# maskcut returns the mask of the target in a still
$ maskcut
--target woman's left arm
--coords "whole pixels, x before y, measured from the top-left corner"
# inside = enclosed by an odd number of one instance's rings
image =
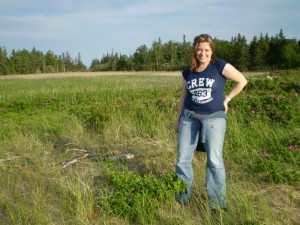
[[[246,85],[247,83],[247,81],[243,74],[233,66],[231,64],[227,63],[224,68],[222,72],[222,73],[226,78],[235,82],[236,84],[230,91],[227,95],[224,100],[225,112],[227,112],[227,106],[228,102],[241,92]]]

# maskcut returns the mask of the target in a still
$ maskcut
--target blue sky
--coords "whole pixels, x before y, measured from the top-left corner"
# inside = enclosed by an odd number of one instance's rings
[[[201,33],[206,33],[223,40],[229,40],[239,33],[247,38],[248,42],[255,36],[267,33],[271,36],[275,36],[282,28],[284,35],[288,38],[295,38],[300,39],[300,0],[253,0],[249,1],[239,0],[184,0],[99,0],[0,0],[0,47],[5,47],[9,55],[12,49],[19,50],[26,49],[31,51],[33,47],[45,53],[49,50],[53,51],[57,56],[68,51],[74,59],[80,51],[82,61],[89,67],[93,59],[100,59],[107,53],[115,52],[128,55],[133,54],[139,46],[145,44],[149,49],[153,42],[160,38],[163,43],[170,41],[182,42],[184,34],[187,41],[192,41],[195,36]]]

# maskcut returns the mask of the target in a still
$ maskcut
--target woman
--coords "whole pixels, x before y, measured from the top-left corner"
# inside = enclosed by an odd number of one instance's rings
[[[178,134],[176,172],[177,177],[188,184],[187,191],[175,197],[180,203],[187,204],[190,197],[193,178],[192,157],[197,146],[198,140],[204,147],[207,155],[206,176],[206,189],[211,209],[227,209],[226,190],[226,184],[225,169],[222,155],[226,124],[228,105],[229,101],[239,94],[245,86],[247,82],[245,78],[235,67],[223,60],[216,58],[214,44],[212,38],[206,34],[202,34],[194,38],[193,49],[192,65],[184,69],[182,73],[183,79],[178,114],[175,126],[175,130]],[[224,99],[224,92],[226,79],[233,80],[236,84]]]

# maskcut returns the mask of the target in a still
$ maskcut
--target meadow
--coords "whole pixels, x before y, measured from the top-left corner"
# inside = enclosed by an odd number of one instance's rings
[[[248,84],[243,92],[229,104],[228,121],[224,152],[227,176],[227,193],[229,201],[229,212],[213,216],[209,209],[205,191],[205,153],[196,151],[193,163],[195,176],[191,203],[184,207],[175,201],[174,195],[185,188],[185,184],[178,181],[174,176],[176,156],[176,134],[173,127],[176,118],[181,82],[180,72],[176,75],[146,72],[141,74],[97,75],[41,77],[38,79],[22,77],[2,77],[0,83],[0,224],[9,225],[46,224],[69,225],[102,224],[162,224],[166,225],[221,224],[267,225],[292,224],[300,224],[300,116],[300,70],[269,72],[263,75],[247,74]],[[232,82],[227,82],[226,90],[230,89]]]

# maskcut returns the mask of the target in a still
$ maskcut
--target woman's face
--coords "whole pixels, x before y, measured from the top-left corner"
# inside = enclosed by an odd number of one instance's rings
[[[210,63],[213,52],[211,48],[209,43],[207,42],[202,42],[198,43],[196,51],[196,56],[197,60],[202,64]]]

